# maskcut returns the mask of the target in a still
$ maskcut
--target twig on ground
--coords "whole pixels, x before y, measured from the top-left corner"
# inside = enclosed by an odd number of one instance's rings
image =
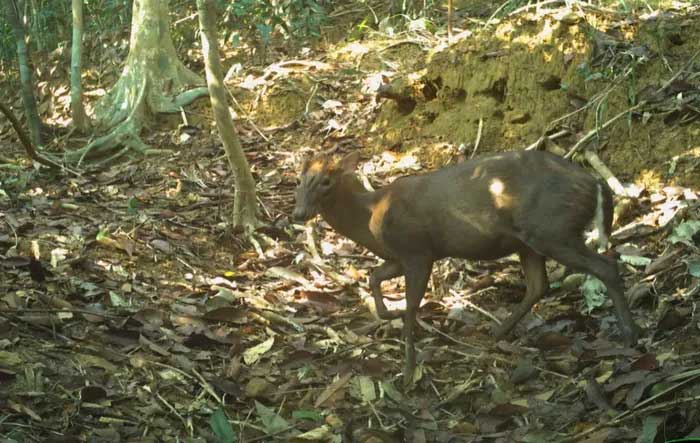
[[[79,309],[53,308],[20,308],[16,309],[0,308],[0,313],[20,315],[24,313],[68,313],[90,315],[106,318],[122,318],[126,316],[124,315],[112,314],[100,312],[94,312],[89,310]]]
[[[478,129],[476,139],[474,145],[474,147],[470,156],[470,159],[473,158],[476,153],[479,146],[482,135],[483,125],[483,119],[481,118],[480,117],[479,122]]]
[[[456,344],[469,348],[481,350],[483,351],[483,348],[459,340],[445,333],[425,322],[418,317],[417,316],[417,321],[420,326],[431,333],[434,333],[439,335]]]
[[[182,422],[184,429],[189,432],[191,430],[187,422],[181,414],[163,397],[161,395],[159,392],[155,392],[156,396],[165,407]]]
[[[214,390],[213,388],[195,368],[191,370],[199,381],[202,388],[214,398],[220,405],[224,405],[223,401]]]
[[[539,149],[545,141],[553,141],[570,134],[570,130],[564,129],[550,135],[545,135],[541,136],[538,140],[533,143],[525,148],[526,151]]]
[[[309,225],[304,226],[305,236],[305,242],[311,255],[313,260],[318,262],[322,261],[316,247],[315,240],[313,233],[313,226]]]
[[[693,55],[684,66],[680,69],[668,80],[658,89],[657,94],[662,92],[672,84],[686,69],[692,65],[695,59],[699,54],[700,56],[700,51],[696,51]]]
[[[280,325],[292,327],[297,333],[302,333],[306,330],[301,324],[297,323],[290,319],[278,314],[273,311],[267,309],[251,308],[256,313],[272,323],[275,323]]]
[[[584,156],[588,162],[606,181],[615,194],[622,197],[626,197],[628,196],[626,191],[621,183],[608,167],[606,166],[595,152],[590,150],[584,150]]]
[[[475,304],[468,300],[464,299],[464,297],[454,290],[450,289],[450,293],[454,296],[459,297],[463,303],[464,303],[495,322],[500,325],[501,321],[491,313],[481,308]],[[482,293],[486,291],[496,289],[491,286],[467,295],[471,297]]]

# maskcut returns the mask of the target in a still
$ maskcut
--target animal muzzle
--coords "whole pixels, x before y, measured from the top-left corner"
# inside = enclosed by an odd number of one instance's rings
[[[294,209],[292,215],[292,221],[302,223],[307,221],[314,216],[314,212],[309,208],[296,206]]]

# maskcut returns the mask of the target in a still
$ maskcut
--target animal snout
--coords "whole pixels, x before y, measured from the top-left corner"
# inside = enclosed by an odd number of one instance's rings
[[[299,207],[295,207],[292,214],[292,220],[295,222],[303,222],[307,221],[310,217],[308,211],[304,208]]]

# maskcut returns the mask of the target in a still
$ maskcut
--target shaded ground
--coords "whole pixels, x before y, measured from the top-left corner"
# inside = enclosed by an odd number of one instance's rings
[[[483,34],[464,36],[445,50],[444,42],[420,32],[350,44],[305,59],[242,72],[229,83],[240,104],[238,125],[259,189],[269,243],[258,252],[226,229],[232,197],[230,172],[209,124],[207,103],[200,101],[191,110],[190,126],[177,131],[167,116],[147,136],[150,145],[174,149],[170,156],[116,166],[108,171],[75,178],[56,178],[23,170],[3,173],[0,210],[0,436],[20,440],[29,434],[40,441],[137,441],[214,441],[209,421],[223,403],[239,441],[473,442],[552,441],[652,441],[689,435],[698,428],[698,324],[694,308],[700,288],[697,119],[698,64],[687,63],[700,48],[695,17],[669,18],[665,32],[655,48],[649,29],[659,29],[660,20],[629,24],[622,18],[591,14],[586,19],[615,38],[613,42],[590,30],[581,17],[516,17]],[[418,345],[423,376],[415,388],[405,393],[397,378],[402,364],[401,321],[379,322],[373,317],[366,283],[368,272],[378,261],[319,222],[306,229],[288,224],[300,156],[336,144],[342,152],[361,148],[367,161],[362,170],[376,187],[400,175],[447,164],[473,152],[523,148],[546,133],[570,132],[552,142],[567,149],[586,132],[637,103],[645,90],[653,95],[630,121],[621,120],[598,134],[599,155],[622,181],[636,183],[633,202],[620,214],[613,239],[638,322],[647,329],[638,350],[621,347],[609,302],[586,315],[576,275],[561,281],[561,268],[551,263],[553,293],[519,324],[514,340],[496,342],[489,333],[490,315],[503,319],[525,291],[516,258],[492,262],[445,261],[436,268],[421,316]],[[410,112],[375,95],[382,83],[415,102]],[[392,307],[401,307],[403,281],[384,284]],[[551,122],[590,103],[597,104],[555,124]],[[661,86],[680,71],[677,84],[658,93]],[[629,74],[619,77],[634,66],[634,95]]]

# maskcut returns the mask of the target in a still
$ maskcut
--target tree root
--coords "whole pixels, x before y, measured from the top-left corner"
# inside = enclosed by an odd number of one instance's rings
[[[146,97],[153,92],[148,90],[149,83],[145,75],[136,94],[123,90],[114,92],[116,97],[135,96],[136,98],[131,105],[131,109],[127,117],[113,128],[109,133],[94,140],[81,149],[68,153],[64,157],[66,163],[80,165],[88,161],[93,165],[99,167],[105,167],[130,154],[138,156],[152,155],[163,152],[163,150],[154,150],[142,141],[139,135],[143,126],[147,103]],[[177,95],[174,99],[161,95],[161,99],[156,100],[159,104],[154,112],[177,112],[184,106],[209,93],[206,87],[196,87]],[[113,109],[119,104],[119,100],[113,100],[111,104]],[[153,96],[147,102],[153,101]],[[122,85],[129,84],[125,81]]]

